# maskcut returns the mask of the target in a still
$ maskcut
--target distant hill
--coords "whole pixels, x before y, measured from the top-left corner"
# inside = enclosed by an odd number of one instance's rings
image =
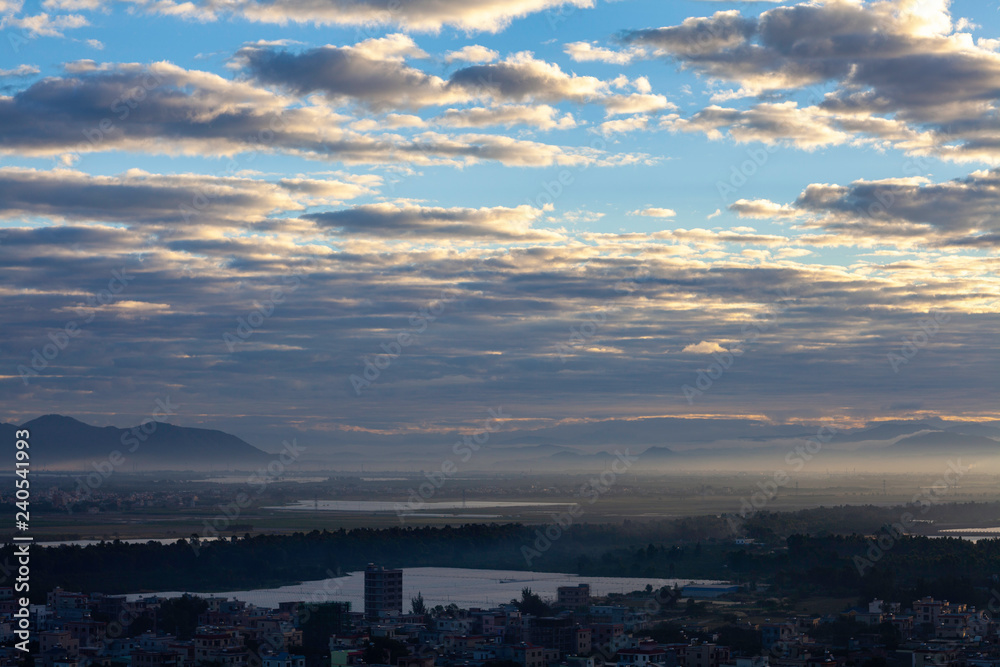
[[[846,442],[881,441],[891,440],[903,436],[910,436],[922,431],[939,430],[941,429],[925,421],[892,421],[857,430],[846,431],[838,435],[835,440]]]
[[[0,438],[12,443],[16,429],[29,429],[33,467],[51,470],[94,470],[93,464],[107,463],[115,452],[114,459],[121,470],[203,470],[248,469],[269,462],[272,457],[265,452],[230,434],[215,430],[181,427],[161,422],[150,422],[143,426],[124,428],[92,426],[71,417],[50,414],[29,421],[19,426],[0,424]]]
[[[968,435],[976,435],[993,438],[1000,438],[1000,428],[994,424],[965,423],[945,428],[946,431],[951,431]]]
[[[1000,454],[1000,441],[981,436],[938,431],[905,437],[896,442],[890,449],[894,453],[907,453],[946,452],[950,454],[972,453],[977,454]]]

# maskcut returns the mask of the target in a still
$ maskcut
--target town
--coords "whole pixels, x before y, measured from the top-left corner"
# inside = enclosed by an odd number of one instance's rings
[[[364,610],[352,610],[350,602],[336,600],[336,590],[322,589],[308,599],[280,603],[273,609],[219,596],[166,597],[70,592],[57,588],[47,594],[46,604],[31,606],[31,651],[26,663],[39,667],[352,667],[357,666],[434,667],[1000,667],[1000,636],[990,611],[928,597],[905,603],[877,600],[829,614],[787,614],[764,598],[764,617],[747,612],[762,596],[745,585],[693,584],[602,596],[593,595],[589,583],[558,587],[555,600],[545,600],[525,587],[521,599],[488,608],[430,607],[419,593],[404,610],[403,570],[370,564],[364,572]],[[24,665],[24,654],[13,648],[16,605],[12,588],[0,588],[0,667]],[[723,623],[699,621],[708,607],[734,610],[722,615]]]

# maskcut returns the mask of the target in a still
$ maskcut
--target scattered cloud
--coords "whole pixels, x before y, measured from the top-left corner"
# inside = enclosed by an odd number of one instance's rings
[[[635,210],[630,212],[629,215],[664,218],[672,218],[676,216],[676,211],[668,208],[651,207],[649,208]]]

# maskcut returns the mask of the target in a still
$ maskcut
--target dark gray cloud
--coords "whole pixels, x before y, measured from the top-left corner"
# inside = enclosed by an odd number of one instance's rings
[[[45,78],[10,97],[0,98],[0,152],[28,155],[124,150],[157,153],[237,156],[248,153],[281,152],[350,163],[468,164],[488,159],[519,166],[543,166],[555,164],[596,164],[639,159],[626,154],[609,157],[591,149],[568,148],[496,135],[474,134],[448,135],[427,132],[406,140],[396,135],[364,134],[345,128],[351,119],[322,106],[297,106],[287,99],[245,83],[231,81],[210,73],[186,70],[166,63],[104,67],[83,63],[74,68],[73,76]],[[240,159],[234,160],[233,169],[244,168]]]
[[[810,240],[851,245],[903,244],[911,248],[962,246],[988,248],[997,247],[1000,227],[996,212],[1000,207],[1000,170],[976,171],[966,177],[942,183],[933,183],[921,178],[890,179],[879,181],[858,181],[847,186],[831,184],[815,184],[808,186],[792,204],[782,205],[762,200],[753,201],[741,200],[731,207],[746,217],[764,218],[773,217],[799,218],[803,227],[823,231],[827,237]]]
[[[808,106],[760,104],[743,109],[710,107],[690,118],[670,122],[672,128],[717,134],[725,130],[741,141],[787,142],[807,148],[834,143],[846,143],[859,137],[876,144],[893,145],[915,154],[930,154],[959,161],[997,160],[1000,137],[995,122],[996,100],[1000,94],[1000,56],[988,43],[975,44],[970,34],[957,30],[944,0],[915,3],[908,0],[890,0],[874,3],[834,2],[800,4],[770,9],[755,17],[745,17],[736,11],[719,12],[710,17],[692,18],[677,26],[626,32],[624,41],[651,49],[717,81],[737,84],[738,91],[715,90],[718,102],[759,95],[809,93]],[[805,121],[816,125],[823,141],[809,138],[796,130]],[[776,108],[794,122],[771,123]]]
[[[701,56],[711,59],[717,57],[720,50],[728,50],[733,52],[746,51],[750,39],[757,31],[757,24],[755,20],[743,17],[737,10],[717,12],[713,17],[693,17],[676,26],[626,31],[621,36],[622,41],[630,44],[641,45],[673,55],[697,60]]]
[[[1,247],[0,314],[6,321],[0,396],[17,399],[21,410],[40,413],[56,402],[78,406],[79,413],[117,411],[141,414],[144,404],[163,394],[206,415],[195,420],[241,431],[240,415],[264,398],[273,423],[292,421],[324,443],[352,443],[350,427],[394,428],[407,423],[476,422],[488,406],[500,406],[524,418],[684,414],[692,411],[681,392],[713,359],[684,349],[730,349],[755,332],[744,353],[694,408],[698,411],[774,414],[774,406],[817,416],[826,404],[854,414],[868,414],[871,405],[919,401],[945,412],[986,410],[990,378],[981,365],[996,357],[993,313],[965,314],[985,305],[997,289],[993,259],[924,257],[850,269],[782,260],[746,261],[741,254],[747,242],[774,248],[774,238],[744,232],[712,239],[709,232],[660,239],[647,235],[536,242],[525,248],[484,248],[478,243],[504,228],[468,210],[392,205],[400,212],[383,216],[361,207],[325,221],[353,231],[337,238],[336,250],[280,227],[258,237],[192,238],[163,242],[125,228],[14,229]],[[55,329],[87,317],[87,302],[123,266],[134,278],[113,302],[99,309],[82,334],[26,386],[15,372]],[[901,375],[894,374],[885,358],[930,310],[951,312],[953,320]],[[349,382],[400,333],[414,334],[413,343],[358,397]],[[222,337],[259,308],[271,314],[231,352]],[[463,227],[442,246],[382,244],[418,232],[434,239],[440,225]],[[514,209],[487,209],[483,216],[507,215]],[[350,407],[331,420],[330,404]]]
[[[269,46],[247,46],[238,52],[236,58],[254,80],[298,94],[322,93],[330,99],[341,103],[355,101],[377,109],[414,109],[487,100],[513,102],[535,101],[580,103],[621,101],[610,93],[609,84],[597,78],[566,73],[558,65],[537,59],[529,53],[518,53],[500,62],[465,66],[453,72],[447,80],[426,73],[406,63],[405,58],[427,57],[408,36],[391,35],[385,38],[368,40],[351,46],[327,46],[295,53]]]
[[[347,47],[326,46],[297,53],[258,46],[243,47],[237,54],[237,60],[261,83],[279,86],[300,95],[321,92],[333,100],[357,100],[375,108],[411,109],[463,101],[462,96],[449,93],[443,80],[406,64],[402,57],[424,55],[409,37],[396,35]]]
[[[371,204],[342,210],[301,216],[324,227],[332,228],[343,234],[391,238],[464,239],[480,239],[498,241],[554,241],[562,238],[561,234],[531,228],[531,224],[542,216],[542,210],[525,205],[514,208],[448,208],[411,205]]]

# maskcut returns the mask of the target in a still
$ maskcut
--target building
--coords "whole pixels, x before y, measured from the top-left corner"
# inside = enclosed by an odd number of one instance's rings
[[[929,625],[934,628],[939,624],[939,618],[941,614],[946,614],[950,612],[950,606],[948,601],[935,600],[931,597],[926,597],[914,602],[912,607],[916,623]]]
[[[247,663],[248,654],[243,644],[243,638],[236,629],[207,626],[198,628],[194,637],[194,653],[195,661],[199,663],[208,662],[219,662],[224,667],[241,667]]]
[[[158,651],[134,650],[131,654],[131,667],[179,667],[183,662],[182,658],[178,653],[167,651]]]
[[[583,607],[589,605],[590,599],[590,584],[583,583],[576,586],[561,586],[557,588],[557,604],[562,606],[571,607]]]
[[[665,649],[655,646],[640,646],[642,647],[619,650],[617,654],[617,660],[619,665],[627,665],[637,667],[666,666],[668,663],[668,653]]]
[[[65,630],[59,631],[46,631],[38,634],[39,642],[39,651],[44,654],[54,648],[58,648],[65,649],[70,656],[77,656],[79,652],[79,643],[77,639],[73,637],[69,631]]]
[[[777,644],[783,645],[789,642],[797,636],[794,626],[788,623],[766,623],[760,625],[761,640],[763,649],[769,650]]]
[[[561,655],[576,655],[588,653],[591,647],[591,632],[589,628],[583,628],[574,623],[573,619],[569,617],[544,617],[532,619],[529,631],[530,643],[542,646],[546,648],[558,650]]]
[[[509,660],[516,663],[521,667],[546,667],[547,663],[559,660],[559,652],[555,649],[548,649],[537,645],[525,643],[514,645],[498,645],[496,651],[496,658],[502,660]]]
[[[403,573],[401,569],[389,569],[369,563],[365,571],[364,597],[365,605],[365,618],[369,620],[376,620],[389,616],[397,616],[402,613],[403,603]]]
[[[262,655],[262,667],[305,667],[305,657],[301,655],[290,654],[286,652],[282,652],[277,654]]]
[[[624,625],[621,623],[590,623],[591,635],[591,650],[606,655],[612,655],[617,651],[627,645],[629,639],[625,634]]]
[[[706,643],[681,647],[678,651],[678,663],[683,667],[718,667],[723,664],[730,662],[731,653],[729,648]]]

